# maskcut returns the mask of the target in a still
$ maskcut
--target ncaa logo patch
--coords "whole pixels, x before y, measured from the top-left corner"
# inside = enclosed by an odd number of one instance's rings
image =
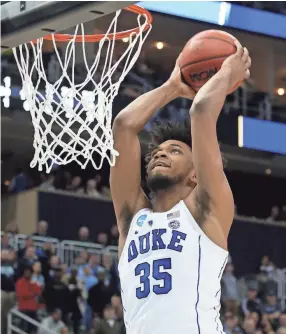
[[[140,227],[142,227],[144,222],[147,218],[147,215],[141,215],[137,220],[137,225]]]
[[[178,229],[180,226],[180,222],[177,220],[172,220],[174,221],[170,221],[168,225],[171,229]]]

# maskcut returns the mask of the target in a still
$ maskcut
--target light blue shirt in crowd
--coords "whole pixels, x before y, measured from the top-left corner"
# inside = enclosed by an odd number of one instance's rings
[[[98,280],[96,276],[90,275],[91,276],[87,276],[83,275],[81,279],[83,280],[85,287],[86,291],[87,291],[92,287],[97,284],[98,284]]]
[[[32,277],[31,281],[37,283],[41,286],[42,286],[46,283],[45,282],[43,275],[39,275],[33,274]]]

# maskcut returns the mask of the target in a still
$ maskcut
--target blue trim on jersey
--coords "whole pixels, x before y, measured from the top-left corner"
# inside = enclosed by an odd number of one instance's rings
[[[218,293],[222,292],[221,291],[221,289],[219,289],[216,294],[215,297],[217,297]]]
[[[219,313],[220,303],[219,304],[219,305],[215,307],[214,308],[214,309],[217,313],[215,319],[216,327],[216,331],[220,330],[218,329],[219,323],[218,319],[220,315]],[[222,331],[218,331],[221,333],[219,334],[223,334]],[[220,290],[216,293],[216,297],[219,291],[220,293]]]
[[[228,254],[220,270],[220,272],[218,278],[221,278],[223,271],[224,268],[228,260]]]
[[[201,333],[200,329],[199,318],[198,310],[199,296],[199,288],[200,278],[200,274],[201,266],[200,268],[201,260],[201,246],[200,242],[201,236],[200,234],[198,240],[199,251],[198,268],[198,273],[197,290],[197,300],[195,308],[196,309],[197,319],[198,332],[199,334]]]
[[[218,324],[217,320],[219,312],[218,314],[218,311],[215,318],[215,322],[217,326],[216,327],[216,331],[218,331]],[[216,307],[214,307],[215,312],[216,311]]]
[[[215,322],[217,326],[216,329],[217,332],[218,330],[220,334],[225,334],[220,330],[218,328],[220,321],[218,319],[220,315],[219,311],[220,305],[220,303],[218,306],[214,307],[214,310],[217,310],[217,314],[215,318]]]

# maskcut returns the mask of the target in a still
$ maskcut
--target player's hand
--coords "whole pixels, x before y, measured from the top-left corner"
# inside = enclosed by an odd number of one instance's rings
[[[178,97],[182,97],[190,99],[192,99],[195,97],[196,93],[193,89],[182,81],[181,71],[179,66],[179,62],[180,56],[176,59],[176,64],[174,69],[167,83],[173,86],[174,91],[175,90]]]
[[[249,67],[250,69],[251,63],[251,59],[248,52],[247,48],[243,47],[237,39],[235,39],[234,42],[237,48],[237,52],[234,54],[228,57],[223,63],[221,69],[223,71],[227,71],[228,74],[229,72],[230,80],[230,87],[234,87],[237,83],[249,78],[250,74]]]

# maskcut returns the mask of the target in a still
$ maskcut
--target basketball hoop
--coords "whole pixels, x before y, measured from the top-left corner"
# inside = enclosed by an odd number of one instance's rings
[[[52,34],[12,49],[18,66],[22,81],[21,99],[25,101],[23,105],[25,110],[30,112],[34,129],[34,139],[33,144],[35,151],[30,167],[35,167],[38,163],[38,169],[50,172],[54,164],[63,165],[76,161],[83,169],[90,161],[95,169],[101,169],[105,157],[112,167],[115,163],[115,157],[120,154],[113,148],[113,139],[111,125],[113,100],[118,93],[120,85],[137,60],[144,42],[151,30],[152,16],[148,11],[133,4],[125,9],[138,15],[137,19],[138,27],[122,32],[116,32],[118,18],[121,11],[117,11],[114,18],[105,34],[85,35],[83,24],[76,25],[74,35],[62,34]],[[42,49],[44,40],[51,40],[62,74],[54,83],[50,82],[45,72]],[[80,82],[75,81],[75,43],[80,43],[84,68],[87,76]],[[115,41],[130,37],[126,49],[117,59],[113,59]],[[98,42],[98,50],[92,63],[88,64],[85,44]],[[67,43],[63,57],[60,53],[59,44],[63,42]],[[93,157],[96,153],[100,155],[100,162],[96,163]],[[121,69],[120,77],[114,78],[118,73],[119,65]]]

